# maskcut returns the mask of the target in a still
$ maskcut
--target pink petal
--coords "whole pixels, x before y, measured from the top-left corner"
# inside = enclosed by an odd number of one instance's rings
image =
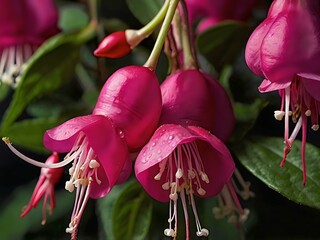
[[[284,81],[272,82],[266,79],[265,79],[258,88],[261,93],[275,91],[279,90],[284,89],[289,86],[291,85],[291,81]]]
[[[109,119],[103,116],[97,115],[88,115],[86,116],[82,116],[71,119],[65,122],[59,126],[52,129],[46,131],[44,137],[44,145],[49,149],[53,151],[62,152],[66,152],[70,151],[73,146],[78,135],[77,135],[80,131],[84,132],[88,129],[92,128],[97,124],[105,124],[113,127],[111,124]]]
[[[178,145],[198,140],[197,144],[200,150],[200,154],[202,158],[205,170],[212,181],[208,185],[209,187],[205,189],[207,192],[205,197],[212,196],[218,193],[231,176],[234,169],[234,164],[231,156],[228,150],[221,141],[206,131],[198,127],[183,127],[179,125],[167,124],[159,127],[152,137],[147,145],[142,149],[137,158],[135,165],[135,171],[137,179],[143,186],[146,191],[155,199],[162,202],[169,201],[169,195],[168,191],[162,189],[163,181],[153,180],[159,171],[159,167],[158,164],[171,154]]]

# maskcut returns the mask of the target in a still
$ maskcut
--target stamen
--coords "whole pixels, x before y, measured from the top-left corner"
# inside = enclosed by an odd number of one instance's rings
[[[319,125],[317,124],[313,124],[315,125],[312,125],[311,129],[312,127],[312,130],[317,131],[319,130]]]
[[[312,116],[311,115],[311,110],[307,110],[306,112],[305,110],[305,115],[308,117]]]
[[[20,152],[15,148],[13,146],[8,137],[3,137],[2,139],[13,153],[23,160],[35,166],[42,168],[58,168],[66,166],[68,164],[74,160],[72,158],[68,159],[65,160],[58,163],[47,163],[39,162],[26,156]]]
[[[284,115],[285,117],[285,112],[283,111],[276,110],[275,112],[274,110],[274,115],[275,119],[279,121],[283,120]]]

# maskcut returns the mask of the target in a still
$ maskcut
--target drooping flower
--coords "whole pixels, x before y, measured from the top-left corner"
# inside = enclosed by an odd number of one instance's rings
[[[154,71],[144,66],[127,66],[118,70],[110,76],[101,91],[96,105],[92,114],[108,116],[116,125],[126,141],[130,150],[134,151],[139,149],[148,141],[158,124],[161,112],[161,103],[162,103],[159,83],[156,75]]]
[[[318,119],[320,106],[320,86],[319,82],[320,78],[320,69],[318,65],[320,58],[320,3],[316,1],[292,0],[293,1],[275,0],[269,10],[267,18],[257,27],[250,37],[247,44],[245,53],[246,61],[250,69],[256,74],[265,78],[259,88],[259,92],[279,91],[282,101],[280,110],[275,111],[275,118],[281,121],[284,117],[285,125],[284,140],[286,145],[284,149],[284,155],[281,165],[282,167],[295,139],[302,127],[302,150],[303,182],[306,183],[305,145],[306,141],[308,116],[310,117],[313,130],[317,131],[319,127]],[[290,115],[296,124],[290,136],[289,125],[289,119]]]
[[[58,18],[58,13],[53,0],[45,0],[41,1],[33,0],[1,0],[0,17],[0,22],[1,26],[0,33],[0,53],[1,57],[0,64],[0,78],[1,82],[8,84],[14,87],[18,84],[20,71],[22,66],[29,58],[39,45],[41,45],[44,41],[58,32],[57,24]]]
[[[23,213],[19,216],[22,218],[26,216],[30,212],[32,208],[36,208],[41,199],[43,198],[42,217],[42,221],[41,223],[43,226],[46,222],[46,210],[47,204],[49,207],[49,214],[51,215],[56,205],[54,189],[55,184],[57,184],[61,177],[63,172],[63,168],[56,168],[52,169],[42,168],[40,176],[29,202],[23,209]],[[48,158],[45,163],[48,164],[59,163],[59,156],[57,152],[53,152]]]
[[[135,173],[138,180],[149,194],[158,201],[165,202],[170,202],[169,213],[169,227],[164,232],[165,236],[176,237],[178,229],[177,209],[179,196],[182,203],[186,225],[186,239],[190,239],[189,226],[189,219],[187,209],[187,202],[191,205],[195,218],[197,229],[196,236],[209,236],[209,231],[201,226],[195,203],[194,195],[202,198],[216,196],[230,179],[234,169],[234,164],[231,155],[222,141],[208,131],[215,129],[214,125],[223,123],[214,119],[214,112],[220,108],[214,108],[217,103],[213,102],[217,96],[222,96],[221,101],[222,106],[231,107],[229,99],[224,99],[224,94],[218,92],[222,90],[219,85],[210,85],[204,74],[195,69],[191,70],[180,71],[168,77],[161,86],[163,106],[160,122],[160,126],[140,152],[135,162]],[[233,116],[231,110],[226,108],[222,116]],[[202,115],[207,113],[208,120]],[[225,135],[221,133],[221,137],[226,137],[229,133]],[[229,126],[227,120],[226,127],[234,128]],[[210,102],[213,104],[210,109]]]
[[[65,230],[72,235],[72,240],[76,238],[77,229],[86,204],[89,198],[100,198],[108,194],[114,185],[118,182],[123,182],[129,177],[131,168],[126,167],[131,164],[126,144],[111,121],[107,117],[99,115],[88,115],[72,119],[53,129],[46,131],[44,138],[44,144],[49,149],[60,152],[68,152],[63,162],[64,166],[72,161],[72,166],[69,170],[70,180],[66,182],[65,188],[72,193],[76,188],[76,198],[69,227]]]
[[[188,8],[190,22],[193,23],[199,21],[197,28],[197,32],[202,32],[207,29],[222,21],[227,20],[236,20],[243,21],[247,19],[250,15],[255,4],[256,0],[185,0]]]

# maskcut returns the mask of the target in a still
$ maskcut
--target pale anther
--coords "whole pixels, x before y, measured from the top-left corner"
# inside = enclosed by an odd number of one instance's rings
[[[94,159],[92,159],[89,164],[89,166],[92,170],[93,169],[100,167],[100,165],[98,161]]]
[[[70,181],[66,181],[65,185],[65,189],[69,191],[69,192],[73,192],[74,190],[74,186],[72,182]]]
[[[181,168],[178,168],[178,169],[175,175],[176,177],[176,178],[180,179],[183,175],[183,172]]]
[[[285,115],[285,113],[286,112],[277,110],[275,111],[274,112],[274,116],[276,120],[281,121]]]
[[[203,196],[207,193],[206,192],[203,188],[199,188],[197,191],[199,195]]]
[[[315,131],[317,131],[319,129],[319,125],[318,124],[314,124],[314,126],[313,124],[311,128]]]
[[[311,116],[311,110],[307,110],[305,113],[305,114],[307,117]]]

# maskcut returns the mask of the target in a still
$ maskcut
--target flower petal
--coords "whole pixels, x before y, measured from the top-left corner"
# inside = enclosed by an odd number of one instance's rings
[[[287,80],[275,82],[272,82],[267,79],[265,79],[258,88],[261,93],[274,91],[284,89],[289,86],[291,85],[291,80],[287,81]]]

